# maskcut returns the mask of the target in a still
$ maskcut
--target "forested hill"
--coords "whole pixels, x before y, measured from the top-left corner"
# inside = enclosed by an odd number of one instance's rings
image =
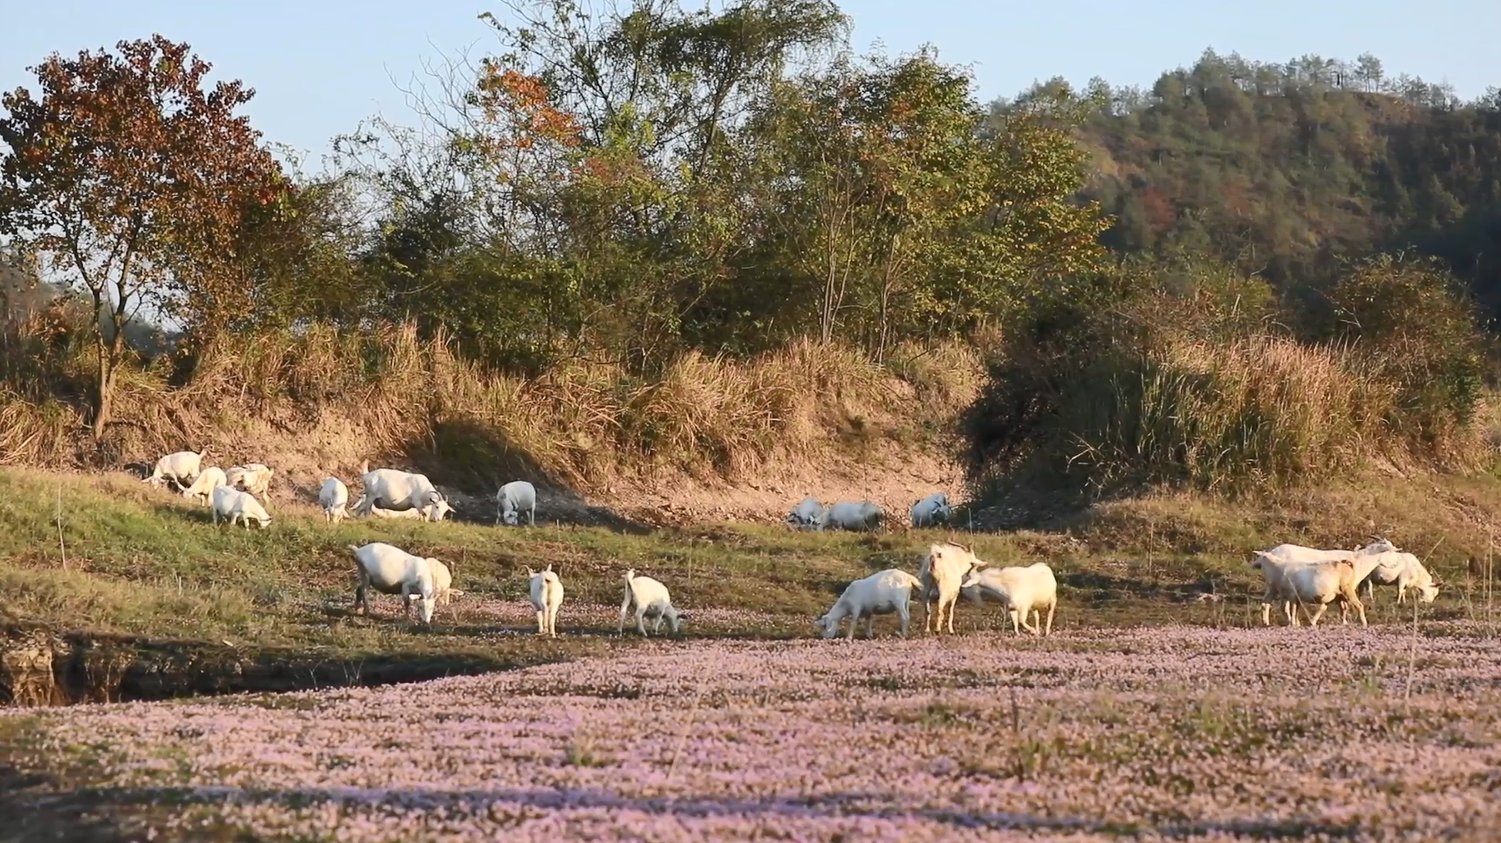
[[[1086,137],[1095,154],[1095,175],[1088,190],[1117,221],[1104,238],[1118,252],[1160,255],[1179,250],[1212,254],[1291,289],[1320,285],[1335,273],[1342,258],[1361,258],[1377,252],[1413,249],[1441,256],[1472,285],[1491,316],[1501,314],[1501,96],[1495,87],[1475,102],[1459,102],[1451,87],[1408,76],[1386,78],[1378,60],[1366,54],[1353,64],[1310,56],[1284,64],[1251,62],[1208,52],[1193,67],[1164,73],[1150,91],[1092,86],[1099,109],[1087,124]]]

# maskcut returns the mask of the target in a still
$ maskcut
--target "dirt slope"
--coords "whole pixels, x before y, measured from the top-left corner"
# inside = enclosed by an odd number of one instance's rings
[[[911,502],[941,489],[957,504],[966,497],[962,469],[939,445],[880,437],[846,448],[831,444],[820,459],[779,459],[748,477],[733,481],[669,470],[607,478],[594,487],[580,488],[520,472],[508,477],[497,467],[492,490],[513,478],[533,481],[539,489],[539,520],[584,523],[631,522],[646,526],[715,521],[779,521],[806,494],[825,502],[868,499],[882,506],[894,523],[905,524]],[[403,455],[366,454],[359,429],[344,420],[330,416],[313,428],[296,432],[247,419],[238,444],[211,445],[206,463],[223,467],[246,462],[264,462],[276,471],[270,495],[273,504],[314,503],[323,478],[337,475],[358,497],[361,462],[368,459],[371,466],[425,471],[454,504],[459,518],[471,521],[494,520],[493,491],[461,488],[447,479],[443,466],[426,465]]]

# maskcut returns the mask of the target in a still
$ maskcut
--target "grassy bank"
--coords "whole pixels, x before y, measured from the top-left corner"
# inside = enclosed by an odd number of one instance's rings
[[[976,352],[960,345],[897,348],[882,365],[854,348],[803,341],[753,359],[731,360],[688,352],[651,375],[632,374],[617,366],[576,359],[533,377],[494,372],[456,355],[449,337],[423,338],[412,325],[387,325],[366,331],[339,331],[318,325],[305,331],[230,337],[186,360],[122,370],[116,422],[97,446],[83,436],[88,411],[81,400],[92,369],[86,349],[21,337],[12,353],[30,361],[17,393],[0,389],[0,464],[118,466],[188,447],[208,446],[221,457],[255,459],[282,469],[296,462],[351,466],[387,455],[415,460],[459,489],[493,491],[497,476],[517,472],[583,493],[616,480],[666,471],[733,479],[784,464],[866,452],[859,445],[878,439],[894,450],[929,447],[977,393],[981,372]]]
[[[1248,550],[1290,540],[1335,547],[1352,544],[1378,530],[1425,557],[1447,587],[1431,616],[1493,620],[1494,602],[1484,584],[1493,513],[1501,510],[1501,484],[1491,479],[1447,480],[1445,489],[1420,490],[1421,480],[1358,484],[1304,498],[1236,504],[1183,495],[1116,501],[1041,529],[994,534],[896,530],[873,535],[793,533],[781,527],[733,524],[639,531],[557,525],[525,529],[367,520],[328,526],[311,506],[281,506],[271,529],[250,531],[211,525],[207,509],[122,475],[86,476],[11,469],[0,475],[0,588],[4,588],[3,623],[13,629],[37,627],[71,636],[211,648],[217,659],[342,666],[311,675],[306,684],[402,678],[392,659],[411,666],[412,677],[532,664],[638,646],[636,637],[614,638],[622,572],[632,566],[670,583],[676,603],[694,615],[684,632],[692,637],[781,638],[811,636],[811,622],[851,579],[892,565],[914,571],[927,543],[956,535],[993,562],[1047,561],[1057,570],[1063,591],[1059,628],[1169,623],[1246,624],[1252,621],[1259,580],[1246,563]],[[400,618],[395,598],[380,598],[371,618],[351,615],[353,576],[346,545],[381,540],[450,562],[463,595],[439,612],[432,630],[421,630]],[[557,641],[534,640],[524,569],[548,564],[561,571],[568,591]],[[964,606],[958,612],[958,629],[996,630],[1003,624],[999,608]],[[1374,619],[1396,620],[1390,594],[1381,594]],[[1225,598],[1210,605],[1191,599],[1207,589]],[[881,619],[877,631],[893,631],[894,619]]]

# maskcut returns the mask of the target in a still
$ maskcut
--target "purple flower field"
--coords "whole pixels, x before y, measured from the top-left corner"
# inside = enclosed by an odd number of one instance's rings
[[[250,836],[349,841],[458,840],[1091,840],[1174,837],[1199,840],[1300,839],[1494,839],[1501,816],[1501,642],[1488,627],[1448,621],[1411,627],[1219,630],[1199,627],[1072,631],[1045,642],[994,634],[825,642],[659,641],[608,657],[414,685],[181,702],[92,706],[0,715],[35,718],[41,736],[26,761],[99,794],[125,818],[127,832],[159,839]]]

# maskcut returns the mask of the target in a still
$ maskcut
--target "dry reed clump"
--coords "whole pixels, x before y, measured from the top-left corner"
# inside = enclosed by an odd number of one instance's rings
[[[951,422],[975,401],[984,384],[984,366],[980,355],[972,346],[957,342],[946,342],[928,346],[905,341],[888,356],[885,366],[891,372],[914,387],[917,399],[932,417],[930,421]]]
[[[493,372],[456,355],[449,336],[423,337],[412,324],[343,332],[327,326],[221,338],[199,352],[183,385],[169,389],[166,372],[121,369],[115,450],[121,454],[152,455],[187,447],[239,445],[249,419],[291,430],[305,429],[334,413],[359,429],[365,454],[424,452],[477,466],[521,459],[563,480],[590,482],[619,472],[666,466],[731,475],[752,471],[778,456],[803,457],[874,418],[894,419],[903,389],[891,375],[857,350],[805,341],[745,362],[690,352],[671,362],[660,377],[645,381],[608,364],[574,361],[564,363],[533,379]],[[19,423],[0,436],[0,454],[16,462],[42,462],[68,446],[57,430],[80,424],[79,411],[62,427],[28,401],[8,411]],[[945,395],[945,407],[963,393],[935,372],[949,369],[950,350],[923,370],[925,383],[911,385],[907,392]]]
[[[774,407],[790,386],[772,376],[765,361],[738,366],[719,358],[709,358],[691,351],[672,362],[661,379],[638,388],[622,408],[622,443],[645,456],[664,458],[691,468],[700,456],[709,466],[729,474],[737,474],[757,467],[773,449],[778,422]]]
[[[1203,487],[1279,484],[1303,476],[1323,476],[1348,469],[1360,458],[1403,445],[1392,438],[1387,420],[1393,407],[1394,386],[1380,378],[1366,359],[1345,348],[1306,346],[1284,338],[1254,337],[1224,345],[1179,341],[1128,366],[1097,366],[1065,402],[1063,420],[1076,446],[1069,460],[1091,472],[1091,482],[1100,485],[1132,475],[1145,480],[1186,480]]]
[[[768,356],[768,364],[782,367],[800,378],[802,400],[796,401],[790,408],[792,413],[801,417],[794,427],[808,432],[810,439],[863,424],[866,419],[893,408],[897,398],[889,375],[865,354],[854,347],[836,344],[825,345],[804,339]]]
[[[54,462],[57,457],[68,453],[74,433],[82,428],[84,420],[76,410],[51,400],[35,403],[8,389],[0,389],[0,465],[37,464]]]

